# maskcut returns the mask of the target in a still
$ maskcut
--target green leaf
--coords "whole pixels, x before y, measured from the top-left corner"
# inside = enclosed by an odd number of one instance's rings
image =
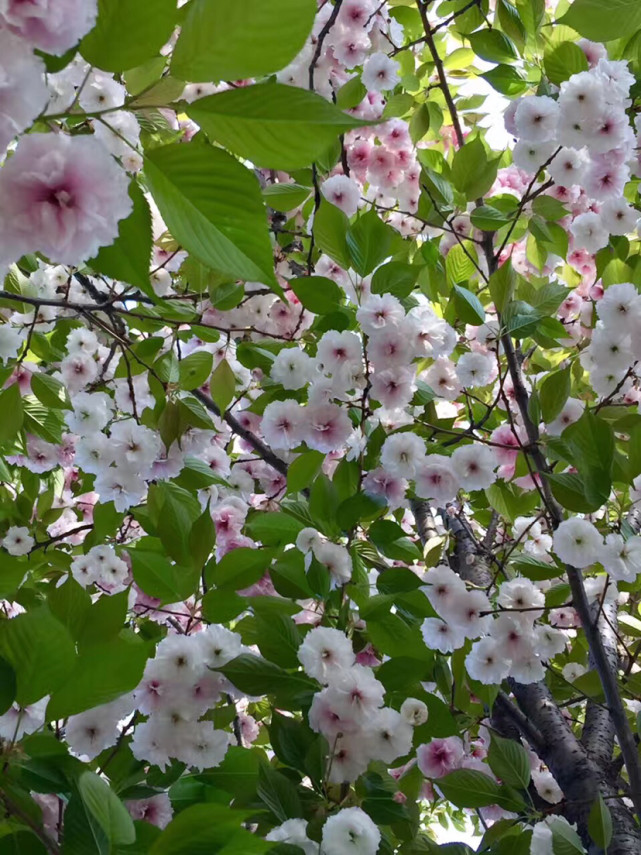
[[[476,326],[485,322],[485,311],[478,297],[467,289],[456,284],[453,289],[455,310],[458,317],[462,322]]]
[[[571,365],[565,368],[547,375],[543,381],[539,390],[539,396],[543,421],[547,423],[553,422],[561,412],[570,394],[571,388]]]
[[[207,803],[193,805],[183,810],[175,816],[151,847],[147,855],[211,855],[222,850],[231,840],[238,840],[239,846],[238,855],[243,851],[241,841],[254,836],[245,831],[243,836],[235,837],[241,833],[240,824],[247,816],[247,812],[233,811],[225,805]],[[248,855],[255,850],[247,848]]]
[[[528,85],[515,68],[502,64],[478,76],[486,80],[494,89],[500,93],[509,97],[514,97],[522,94],[527,90]]]
[[[289,285],[305,308],[316,314],[328,314],[339,309],[344,297],[344,293],[336,283],[326,277],[310,276],[290,280]]]
[[[152,244],[151,212],[141,189],[136,182],[132,181],[129,187],[129,193],[134,205],[131,215],[119,222],[118,236],[112,245],[101,248],[97,256],[87,263],[93,270],[137,287],[145,294],[156,301],[157,297],[150,283],[150,267]]]
[[[64,850],[65,855],[111,855],[112,848],[102,829],[92,815],[87,810],[78,793],[72,793],[64,812],[63,831]]]
[[[189,536],[188,543],[193,565],[201,570],[211,554],[215,543],[216,537],[215,527],[208,507],[206,507],[202,514],[193,524]]]
[[[490,805],[496,804],[500,789],[498,784],[489,775],[477,770],[460,769],[450,773],[434,782],[445,798],[459,808],[478,808]]]
[[[304,722],[289,716],[284,716],[274,709],[269,727],[270,741],[276,755],[281,762],[304,773],[306,757],[311,745],[317,737]]]
[[[232,4],[226,0],[194,0],[190,6],[173,53],[171,68],[173,74],[182,79],[195,82],[230,81],[259,76],[278,71],[288,65],[303,47],[312,27],[316,12],[315,0],[270,0],[269,4],[260,0],[236,0]]]
[[[297,184],[283,183],[271,184],[264,188],[262,192],[263,197],[267,205],[273,209],[280,212],[288,212],[298,207],[304,203],[312,192],[311,188]]]
[[[584,482],[586,499],[591,503],[605,504],[609,496],[612,483],[612,467],[614,452],[614,436],[611,426],[604,420],[586,408],[580,419],[565,430],[562,439],[572,452],[574,463]]]
[[[347,270],[351,265],[351,259],[346,237],[349,226],[349,219],[340,209],[323,199],[314,217],[313,232],[317,247],[343,268]]]
[[[467,37],[475,54],[485,60],[491,62],[511,62],[517,58],[517,52],[510,38],[500,31],[496,29],[486,29],[473,33]]]
[[[521,789],[526,789],[529,785],[531,774],[529,758],[527,753],[521,744],[513,740],[504,738],[492,732],[490,748],[488,754],[488,762],[491,769],[502,782]]]
[[[249,695],[274,695],[281,704],[288,699],[310,698],[317,689],[317,684],[300,672],[291,673],[264,659],[248,654],[242,654],[217,670],[221,671],[235,687]]]
[[[226,554],[216,565],[213,569],[211,579],[213,583],[220,587],[229,586],[236,590],[242,589],[255,583],[262,577],[269,567],[273,559],[275,550],[271,549],[240,547]]]
[[[69,576],[63,585],[55,588],[50,592],[47,601],[50,611],[68,630],[74,639],[78,639],[82,632],[88,615],[91,609],[91,598],[88,592],[83,589],[73,577]]]
[[[636,0],[610,0],[606,3],[601,0],[575,0],[565,14],[557,21],[570,27],[584,37],[599,42],[605,42],[627,36],[637,30],[641,29],[641,7]]]
[[[585,855],[585,850],[577,833],[568,823],[560,819],[556,819],[552,818],[549,824],[552,834],[552,847],[553,855]]]
[[[360,216],[347,233],[347,243],[352,261],[352,267],[362,276],[367,276],[391,253],[392,245],[398,234],[388,225],[381,220],[374,210],[371,210]]]
[[[277,545],[293,543],[304,525],[301,521],[281,511],[275,512],[261,511],[252,514],[245,527],[250,536],[266,545]]]
[[[2,414],[0,421],[0,443],[7,442],[15,438],[22,426],[24,419],[23,403],[18,383],[14,383],[5,390],[0,393],[0,411]]]
[[[131,641],[124,638],[115,638],[109,641],[92,645],[81,652],[72,671],[68,675],[66,681],[53,692],[47,707],[47,714],[50,720],[64,718],[110,702],[120,696],[134,689],[141,680],[148,654],[147,646],[139,640]]]
[[[147,595],[159,599],[164,603],[173,603],[182,601],[192,594],[198,581],[198,573],[187,568],[172,564],[168,558],[164,555],[138,548],[134,548],[129,550],[134,580]]]
[[[564,41],[544,54],[544,66],[546,74],[551,83],[558,85],[567,80],[573,75],[588,70],[588,62],[584,51],[574,42]]]
[[[416,544],[407,537],[399,524],[391,520],[382,520],[378,519],[371,525],[368,533],[371,540],[384,555],[392,559],[410,563],[421,558],[422,554]]]
[[[124,805],[111,789],[107,782],[94,772],[86,771],[78,778],[78,791],[86,809],[98,823],[109,841],[113,844],[130,844],[135,841],[136,835],[133,820]]]
[[[302,638],[300,631],[290,615],[280,614],[271,614],[267,616],[257,616],[256,621],[258,640],[258,646],[261,653],[266,659],[284,668],[296,668],[299,664],[297,654]]]
[[[238,155],[259,166],[274,169],[292,170],[308,166],[323,155],[340,134],[367,123],[345,114],[333,104],[315,93],[295,87],[275,83],[242,87],[206,97],[184,107],[187,114],[196,121],[207,135]],[[268,12],[272,16],[271,4]]]
[[[81,42],[80,53],[92,65],[110,72],[126,71],[140,65],[157,54],[162,46],[167,42],[177,21],[177,9],[175,0],[145,0],[144,4],[136,0],[99,0],[97,24]]]
[[[179,382],[180,388],[186,391],[192,390],[205,384],[211,373],[213,364],[213,355],[207,351],[196,351],[180,361],[179,370]]]
[[[150,487],[147,506],[150,519],[156,527],[160,539],[167,553],[179,564],[187,566],[191,564],[191,555],[189,549],[189,535],[192,525],[200,514],[200,507],[194,496],[188,491],[171,482],[161,482]],[[188,571],[185,575],[185,584],[191,584],[191,594],[196,580],[194,574]]]
[[[310,450],[300,455],[291,462],[288,467],[287,478],[287,493],[293,493],[301,491],[310,485],[320,470],[325,457],[321,452]]]
[[[510,217],[502,211],[491,206],[485,205],[481,205],[473,210],[470,217],[473,226],[484,231],[495,231],[510,222]]]
[[[259,779],[258,794],[260,798],[271,811],[279,822],[284,822],[288,819],[299,818],[303,812],[301,802],[295,786],[287,777],[268,766],[262,765],[259,771]]]
[[[498,0],[497,9],[500,26],[506,34],[520,45],[523,45],[527,35],[526,30],[515,6],[507,0]]]
[[[71,409],[71,405],[66,388],[61,383],[51,376],[40,372],[34,372],[31,378],[31,390],[37,399],[46,407],[50,407],[54,409]]]
[[[0,715],[4,715],[14,702],[17,688],[15,672],[11,666],[5,659],[0,657]]]
[[[598,797],[593,804],[589,814],[588,825],[588,829],[591,839],[602,849],[607,851],[613,836],[613,828],[612,817],[609,809],[600,792]]]
[[[548,475],[553,495],[565,509],[579,513],[590,513],[599,509],[603,503],[600,499],[591,500],[586,497],[586,488],[582,477],[577,473],[560,473]]]
[[[216,368],[211,376],[210,383],[210,395],[219,408],[220,412],[224,413],[233,399],[236,383],[236,378],[227,360],[223,359]]]
[[[257,179],[249,170],[223,151],[193,142],[174,144],[150,150],[145,157],[145,173],[153,196],[168,227],[175,239],[207,266],[236,278],[262,282],[280,291],[273,272],[273,256],[267,228],[266,214]]]
[[[480,139],[476,137],[455,152],[452,164],[452,180],[456,189],[463,193],[469,201],[483,196],[490,188],[495,181],[498,168],[498,159],[491,159]]]
[[[336,517],[339,521],[343,531],[348,531],[360,522],[373,519],[381,515],[387,509],[387,503],[385,499],[379,496],[375,497],[362,492],[359,492],[341,502],[336,512]]]
[[[41,607],[0,623],[0,655],[14,670],[17,680],[16,701],[22,705],[31,704],[58,689],[65,681],[73,669],[76,656],[73,641],[67,630],[59,620],[55,618],[47,608]]]
[[[389,293],[401,299],[407,297],[413,290],[422,267],[401,262],[390,262],[379,267],[374,273],[372,279],[372,293],[380,294]]]
[[[358,106],[367,95],[367,90],[361,80],[360,75],[355,75],[342,86],[336,93],[336,104],[342,110],[352,109]]]
[[[510,260],[508,260],[491,275],[489,282],[489,289],[496,309],[499,313],[503,312],[506,306],[512,299],[516,281],[516,277]]]

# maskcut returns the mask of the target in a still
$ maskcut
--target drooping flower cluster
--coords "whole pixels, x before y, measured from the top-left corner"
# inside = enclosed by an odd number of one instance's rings
[[[328,780],[334,782],[353,781],[364,771],[371,760],[380,760],[388,764],[407,754],[411,748],[416,715],[411,718],[383,704],[385,690],[370,668],[356,663],[351,643],[341,631],[320,627],[310,631],[298,651],[298,656],[307,674],[326,686],[314,697],[309,713],[310,728],[324,735],[331,748]]]

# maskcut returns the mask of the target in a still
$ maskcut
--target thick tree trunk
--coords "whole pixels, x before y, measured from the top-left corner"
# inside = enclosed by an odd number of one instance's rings
[[[617,795],[616,789],[608,780],[604,769],[594,760],[574,734],[544,683],[523,685],[512,681],[512,690],[522,711],[541,735],[542,742],[537,751],[554,776],[565,795],[564,815],[569,822],[577,824],[578,831],[590,855],[601,855],[601,850],[591,841],[588,829],[588,821],[591,808],[600,793],[606,800],[612,816],[613,826],[613,837],[608,849],[608,855],[639,855],[641,851],[641,829],[637,824],[633,814],[619,798],[608,798]],[[603,748],[605,743],[600,739],[599,743]]]
[[[585,720],[581,741],[591,757],[603,771],[604,775],[608,774],[614,748],[615,734],[614,724],[607,707],[588,700],[586,711]],[[611,671],[616,674],[618,666],[618,657],[616,632],[617,620],[617,611],[616,602],[608,601],[602,605],[598,602],[594,603],[591,611],[593,619],[599,616],[598,627]],[[589,661],[590,668],[595,668],[595,664],[591,655]]]

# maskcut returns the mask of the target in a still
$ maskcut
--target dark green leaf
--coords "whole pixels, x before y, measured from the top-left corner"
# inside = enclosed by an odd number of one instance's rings
[[[156,301],[156,295],[150,283],[150,267],[152,243],[151,213],[147,202],[142,191],[136,182],[132,181],[129,187],[129,194],[134,204],[131,214],[119,223],[118,236],[113,244],[101,248],[98,255],[87,264],[96,271],[139,288],[142,292]]]
[[[492,733],[488,759],[489,766],[499,779],[505,783],[525,790],[529,785],[531,774],[529,757],[522,745],[514,740],[504,738]]]
[[[600,794],[591,807],[588,823],[588,829],[591,839],[602,849],[606,852],[611,842],[613,835],[613,826],[612,817],[609,809],[601,794]]]
[[[124,805],[107,784],[100,776],[90,771],[85,771],[78,780],[78,790],[86,809],[98,823],[108,840],[113,844],[131,844],[136,840],[136,834],[132,818]]]
[[[338,310],[344,298],[344,293],[335,282],[325,277],[311,276],[289,280],[289,285],[305,308],[316,314],[326,314]]]

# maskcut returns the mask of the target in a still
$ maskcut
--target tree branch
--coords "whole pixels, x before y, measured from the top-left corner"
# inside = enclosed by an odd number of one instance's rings
[[[243,427],[233,415],[227,411],[223,413],[215,403],[209,396],[197,389],[191,392],[206,408],[227,423],[234,433],[235,433],[247,442],[262,459],[283,475],[287,475],[288,468],[286,463],[280,458],[249,430]]]
[[[457,148],[464,146],[464,137],[458,113],[447,79],[444,67],[435,44],[433,36],[433,32],[427,16],[427,8],[423,0],[416,0],[417,6],[422,22],[425,33],[425,40],[433,59],[439,80],[439,84],[444,96],[451,118],[455,133]]]

